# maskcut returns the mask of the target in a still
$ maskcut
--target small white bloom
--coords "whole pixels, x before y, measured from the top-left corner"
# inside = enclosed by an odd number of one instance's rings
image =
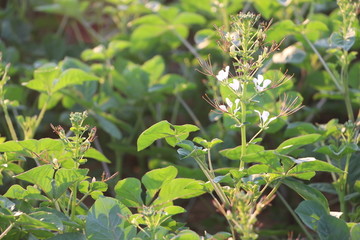
[[[236,79],[233,79],[233,82],[229,84],[229,88],[230,86],[234,91],[238,91],[240,88],[240,81]]]
[[[265,91],[263,90],[267,88],[265,87],[267,87],[271,84],[271,80],[267,79],[265,81],[263,75],[260,75],[259,73],[258,77],[253,79],[253,81],[255,85],[257,91],[260,92]]]
[[[236,99],[233,104],[233,102],[228,98],[225,99],[226,105],[219,105],[219,109],[224,112],[228,112],[226,113],[233,112],[231,113],[236,114],[240,109],[239,102],[240,104],[240,99]],[[234,103],[235,103],[234,111],[233,109]]]
[[[231,67],[227,66],[225,68],[225,72],[224,70],[220,70],[216,76],[216,78],[219,80],[217,81],[221,81],[221,82],[227,79],[229,74],[229,68]]]
[[[269,119],[270,113],[267,111],[263,111],[261,114],[261,112],[257,110],[253,110],[259,115],[260,119],[260,127],[265,127],[270,123],[276,119],[278,117],[273,117]]]

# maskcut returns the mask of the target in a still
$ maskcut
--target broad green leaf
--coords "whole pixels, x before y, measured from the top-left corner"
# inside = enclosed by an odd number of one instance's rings
[[[87,239],[91,240],[95,240],[114,239],[123,240],[132,239],[133,235],[134,228],[131,224],[128,228],[125,228],[127,216],[131,215],[131,211],[127,207],[117,200],[113,198],[107,197],[101,197],[95,201],[94,205],[90,208],[88,213],[86,217],[85,232]]]
[[[60,231],[62,230],[57,228],[60,227],[62,228],[62,224],[60,219],[56,217],[56,215],[46,212],[38,212],[40,213],[35,212],[28,215],[24,213],[23,212],[17,220],[17,224],[19,224],[22,228],[27,229],[36,229],[43,228],[52,231]],[[42,221],[39,219],[43,218],[46,219],[44,218],[47,217],[48,221]],[[50,234],[49,237],[54,235]]]
[[[282,182],[297,193],[306,200],[312,200],[321,204],[324,208],[325,209],[329,210],[329,207],[328,202],[325,196],[319,191],[299,181],[294,180],[290,178],[286,178],[282,180]]]
[[[285,136],[290,137],[292,137],[302,135],[306,135],[310,134],[319,133],[319,131],[313,124],[305,122],[293,122],[288,125],[286,130],[285,132]]]
[[[320,139],[321,135],[319,134],[307,134],[309,135],[305,135],[288,139],[286,140],[277,147],[276,151],[277,151],[282,154],[287,154],[293,151],[294,150],[299,148],[305,145],[314,143],[315,142]]]
[[[50,212],[43,211],[39,211],[37,212],[36,212],[29,214],[29,216],[38,220],[42,222],[50,224],[54,226],[57,231],[62,231],[64,230],[64,226],[63,223],[59,217],[55,214]]]
[[[331,34],[330,39],[329,37],[330,46],[334,48],[341,48],[345,50],[345,51],[349,51],[354,44],[355,42],[356,37],[355,36],[355,30],[353,29],[351,29],[345,36],[340,33],[335,32]]]
[[[99,61],[104,61],[106,58],[105,48],[104,45],[98,45],[92,49],[88,49],[84,50],[81,54],[81,58],[86,61],[92,61],[96,60]]]
[[[325,34],[328,30],[328,29],[327,25],[320,21],[311,21],[305,26],[304,33],[307,37],[309,40],[314,42],[320,38],[321,38],[321,34]]]
[[[296,27],[295,23],[290,20],[284,20],[276,23],[271,26],[267,33],[267,41],[272,41],[279,42],[284,39],[287,35],[291,35],[292,34],[296,31],[297,27]]]
[[[350,240],[356,240],[360,239],[360,223],[357,223],[357,224],[351,227],[350,233],[351,235]]]
[[[159,55],[157,55],[152,58],[144,63],[141,68],[150,75],[150,85],[156,84],[159,80],[161,76],[164,72],[165,68],[165,64],[164,59]]]
[[[34,79],[22,84],[31,89],[49,94],[53,92],[53,84],[58,78],[60,74],[60,68],[57,66],[53,64],[46,64],[39,68],[34,71]]]
[[[107,191],[108,187],[107,183],[103,181],[94,181],[96,182],[91,182],[90,186],[90,190],[93,191],[99,191],[103,192]]]
[[[299,64],[300,63],[304,60],[306,56],[306,52],[301,49],[297,48],[293,45],[286,48],[281,52],[279,53],[275,53],[272,58],[273,62],[276,63],[286,64],[287,63]]]
[[[310,200],[306,200],[301,202],[295,210],[295,211],[301,219],[305,224],[307,226],[311,229],[316,231],[318,228],[318,223],[321,217],[329,215],[329,211],[324,208],[322,204],[321,204],[317,201]]]
[[[321,240],[330,240],[349,239],[350,237],[350,233],[346,223],[344,220],[336,218],[336,217],[328,215],[323,215],[318,223],[318,225],[317,232]]]
[[[192,140],[196,143],[201,145],[205,148],[210,149],[216,145],[221,143],[223,142],[222,140],[217,138],[213,139],[209,142],[206,140],[200,137],[196,137]]]
[[[326,162],[325,162],[318,160],[314,160],[316,161],[304,162],[298,164],[287,172],[290,175],[295,175],[299,173],[313,172],[317,171],[334,172],[338,173],[342,173],[344,172],[340,169]]]
[[[150,38],[154,38],[158,37],[166,31],[167,31],[166,26],[167,25],[157,25],[143,24],[145,25],[141,25],[134,30],[131,36],[131,41],[137,41],[142,40],[140,41],[145,41]]]
[[[119,40],[112,40],[109,44],[107,50],[106,49],[106,54],[108,58],[112,58],[118,53],[124,50],[125,49],[130,47],[131,43],[129,41]]]
[[[179,232],[176,236],[171,239],[175,240],[199,240],[201,239],[199,235],[195,232],[191,230],[183,230]]]
[[[141,181],[135,178],[125,178],[127,179],[120,180],[116,185],[114,189],[116,193],[116,198],[122,202],[122,203],[128,207],[140,207],[144,204],[143,203],[141,196],[142,189],[141,188]]]
[[[213,39],[214,36],[216,36],[216,32],[212,29],[202,29],[195,33],[194,39],[196,46],[199,49],[203,49],[213,43],[212,39]]]
[[[73,233],[67,232],[69,233],[59,234],[57,235],[48,239],[49,240],[70,240],[68,239],[75,240],[86,240],[86,238],[84,234],[82,233]]]
[[[23,188],[19,185],[15,184],[10,187],[4,195],[6,197],[16,199],[36,200],[43,201],[48,201],[49,199],[42,195],[39,190],[30,185],[25,189]]]
[[[162,25],[166,25],[166,23],[160,16],[153,14],[150,14],[137,18],[130,23],[135,26],[136,25],[145,24]]]
[[[103,117],[97,114],[93,116],[97,119],[98,123],[103,130],[108,133],[108,134],[116,139],[120,139],[122,138],[122,134],[121,132],[115,124]]]
[[[317,183],[311,183],[307,186],[309,186],[322,192],[328,193],[331,194],[337,194],[335,187],[330,183],[323,182],[319,182]]]
[[[32,139],[20,141],[8,141],[4,143],[0,144],[0,152],[14,152],[26,150],[32,152],[39,154],[43,151],[58,151],[62,150],[64,146],[60,139],[55,139],[47,138],[43,138],[39,140]]]
[[[270,19],[278,9],[280,9],[283,7],[276,1],[268,1],[258,0],[254,0],[254,6],[257,11],[266,19]]]
[[[168,167],[153,170],[148,172],[143,176],[141,180],[143,184],[147,190],[146,193],[147,193],[146,200],[146,204],[149,204],[152,199],[162,186],[168,182],[176,177],[178,172],[176,168],[172,166],[168,166]]]
[[[228,149],[221,150],[220,153],[222,155],[232,160],[240,160],[242,153],[242,147],[240,146],[237,147]],[[252,154],[258,155],[256,154],[264,151],[264,146],[252,144],[247,147],[246,154],[244,155],[254,155]],[[262,162],[261,160],[258,161]]]
[[[94,148],[89,148],[85,153],[84,157],[88,158],[92,158],[101,162],[111,163],[111,162],[106,156],[96,149]]]
[[[187,211],[183,208],[178,206],[169,206],[165,208],[164,207],[164,212],[165,212],[169,215],[174,215],[186,212]]]
[[[52,92],[55,92],[61,89],[71,85],[80,85],[87,81],[98,81],[99,79],[98,77],[92,74],[91,74],[79,69],[68,69],[63,72],[59,77],[58,81],[53,83],[54,87],[52,88]]]
[[[203,186],[200,181],[194,180],[195,179],[190,179],[176,178],[178,179],[174,179],[167,183],[162,186],[159,193],[159,197],[154,201],[154,205],[165,204],[170,204],[173,200],[180,199],[186,199],[198,196],[204,193],[205,193],[204,187]]]
[[[55,14],[59,14],[62,16],[67,16],[75,18],[82,16],[84,11],[85,11],[89,4],[89,2],[81,2],[78,0],[57,0],[57,1],[51,4],[43,4],[36,7],[35,8],[36,11],[44,12],[49,13]]]
[[[189,12],[183,12],[179,14],[178,14],[174,20],[171,22],[174,24],[183,24],[188,25],[197,24],[201,25],[205,23],[206,21],[206,19],[202,16],[198,14]]]
[[[172,125],[172,127],[175,131],[175,132],[174,136],[171,136],[167,138],[165,138],[166,142],[173,147],[178,143],[184,140],[188,137],[190,132],[194,132],[199,130],[200,129],[196,126],[190,124],[187,124],[183,125]]]
[[[61,168],[55,172],[55,177],[54,181],[51,182],[52,188],[52,190],[50,196],[56,199],[60,197],[70,186],[76,182],[81,181],[85,179],[88,172],[88,169],[69,169]]]
[[[143,132],[142,132],[137,141],[137,150],[140,151],[146,148],[151,145],[151,144],[157,140],[168,137],[172,136],[176,133],[175,132],[171,127],[172,126],[168,121],[164,120],[157,123],[153,125],[147,129]]]
[[[16,176],[16,178],[29,182],[36,185],[47,194],[51,195],[52,197],[51,191],[52,193],[52,184],[53,178],[55,171],[52,165],[48,164],[47,165],[43,165],[38,167],[33,168],[26,172],[20,174]]]

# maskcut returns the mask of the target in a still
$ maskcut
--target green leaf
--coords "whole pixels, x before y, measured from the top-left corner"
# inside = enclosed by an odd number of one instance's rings
[[[50,196],[56,199],[66,192],[66,191],[73,183],[84,180],[85,179],[88,172],[88,169],[69,169],[61,168],[55,172],[55,177],[54,181],[51,182],[52,188],[51,194],[48,193]]]
[[[306,56],[306,52],[301,49],[296,48],[294,45],[293,45],[284,49],[282,52],[274,54],[272,59],[274,63],[279,63],[283,64],[290,63],[297,64],[302,63]]]
[[[179,14],[175,17],[175,18],[172,23],[175,24],[181,24],[190,25],[197,24],[201,25],[205,23],[206,21],[206,19],[202,16],[198,14],[189,12],[183,12]]]
[[[212,29],[202,29],[195,33],[194,39],[196,46],[199,49],[203,49],[209,46],[212,43],[212,39],[215,35],[216,37],[216,32]]]
[[[153,14],[150,14],[137,18],[130,23],[133,25],[147,24],[160,25],[166,25],[166,23],[160,16]]]
[[[131,225],[127,228],[125,228],[126,224],[126,219],[131,213],[127,207],[117,200],[113,198],[107,197],[101,197],[95,201],[94,205],[90,208],[88,213],[86,217],[85,232],[87,239],[92,240],[116,239],[123,240],[132,239],[132,235],[135,228]]]
[[[57,139],[45,138],[43,138],[39,140],[32,139],[21,141],[8,141],[4,143],[0,144],[0,152],[16,152],[26,150],[32,152],[38,153],[39,154],[43,151],[58,151],[62,150],[64,146],[61,140]]]
[[[178,142],[180,142],[188,137],[190,132],[193,132],[199,130],[199,128],[193,125],[187,124],[179,126],[170,124],[168,121],[164,120],[157,123],[145,130],[139,137],[137,141],[137,150],[140,151],[151,145],[155,141],[160,139],[165,138],[168,144],[174,147]]]
[[[321,204],[324,208],[325,209],[329,210],[329,207],[328,202],[325,196],[319,191],[299,181],[294,180],[290,178],[286,178],[282,180],[282,182],[297,193],[303,198],[306,200],[312,200]]]
[[[299,148],[308,144],[311,144],[315,142],[320,139],[321,135],[319,134],[307,134],[309,135],[305,135],[288,139],[286,140],[277,147],[276,151],[277,151],[282,154],[288,154],[294,150]]]
[[[52,187],[51,181],[52,182],[55,170],[53,168],[49,163],[48,165],[44,165],[30,169],[29,171],[22,173],[15,177],[21,180],[27,181],[38,186],[39,187],[46,193],[51,195]]]
[[[332,34],[331,35],[329,39],[330,45],[331,47],[336,48],[341,48],[345,50],[345,51],[349,51],[354,44],[355,42],[356,37],[355,36],[355,31],[356,30],[352,29],[344,36],[340,33],[335,32]]]
[[[318,223],[318,227],[317,232],[321,240],[330,240],[349,239],[350,237],[350,233],[348,228],[346,222],[333,216],[328,215],[323,215]]]
[[[80,233],[66,233],[62,234],[59,234],[55,236],[48,239],[49,240],[70,240],[68,239],[75,240],[86,240],[86,238],[84,234]]]
[[[183,230],[179,232],[176,236],[171,239],[175,240],[199,240],[201,239],[199,235],[195,232],[191,230]]]
[[[172,125],[172,127],[175,131],[175,132],[174,136],[171,136],[165,139],[168,144],[173,147],[178,143],[184,140],[188,137],[190,132],[198,131],[199,129],[198,127],[190,124],[187,124],[183,125]]]
[[[352,226],[351,230],[350,231],[351,235],[350,240],[356,240],[360,239],[360,223],[355,224],[357,225]]]
[[[287,172],[289,173],[287,174],[297,176],[295,175],[300,173],[300,174],[308,172],[322,171],[329,172],[343,173],[344,172],[340,169],[326,162],[325,162],[318,160],[314,160],[316,161],[304,162],[298,164]]]
[[[120,139],[122,138],[122,134],[121,132],[115,124],[103,117],[97,114],[93,116],[97,119],[99,126],[100,124],[101,129],[102,129],[111,136],[115,138],[116,139]]]
[[[153,125],[147,129],[143,132],[142,132],[137,141],[137,150],[140,151],[146,148],[151,145],[151,144],[157,140],[164,138],[169,137],[175,134],[175,131],[170,127],[172,126],[168,121],[164,120],[157,123]]]
[[[12,185],[3,196],[10,198],[22,200],[21,199],[31,200],[48,201],[49,199],[42,195],[41,195],[40,191],[32,186],[27,186],[26,190],[19,185],[15,184],[16,185]]]
[[[55,92],[59,90],[68,86],[75,85],[80,85],[87,81],[98,81],[99,79],[98,77],[92,74],[91,74],[79,69],[68,69],[63,72],[60,76],[58,80],[59,81],[54,82],[54,87],[52,88],[52,92]]]
[[[146,41],[147,39],[159,37],[162,34],[167,31],[166,26],[167,25],[155,25],[145,24],[136,28],[133,32],[131,36],[131,42],[140,40],[142,41]]]
[[[232,160],[240,160],[242,153],[242,147],[240,146],[236,146],[238,147],[227,149],[222,150],[221,149],[220,154]],[[254,154],[257,155],[257,153],[265,151],[264,150],[264,146],[252,144],[247,147],[246,154],[247,156],[254,155]],[[260,162],[262,162],[261,160]]]
[[[152,199],[162,186],[168,182],[176,177],[178,172],[176,168],[172,166],[168,166],[168,167],[153,170],[148,172],[143,176],[141,180],[147,190],[146,193],[147,193],[146,200],[146,204],[149,204]]]
[[[120,180],[116,185],[114,189],[116,193],[116,198],[122,202],[122,203],[128,207],[140,207],[144,204],[143,203],[141,196],[142,189],[141,188],[141,181],[135,178],[125,178],[127,179]]]
[[[46,64],[39,68],[34,71],[34,79],[22,84],[29,88],[37,91],[44,92],[48,94],[52,93],[52,89],[54,81],[56,81],[60,74],[60,68],[57,66],[53,64]]]
[[[163,204],[170,203],[174,200],[179,199],[186,199],[198,196],[204,193],[205,193],[204,187],[203,186],[200,181],[199,181],[192,179],[188,179],[178,178],[172,180],[166,184],[163,185],[159,193],[159,197],[154,201],[154,205],[158,205]]]
[[[293,21],[289,20],[282,20],[272,25],[270,29],[268,30],[267,35],[267,41],[272,41],[279,42],[285,38],[288,35],[292,34],[296,31],[297,27]]]
[[[159,55],[157,55],[152,58],[144,63],[141,68],[150,75],[150,85],[152,85],[158,82],[161,76],[164,72],[165,68],[165,64],[164,59]]]
[[[323,206],[323,205],[316,201],[310,200],[306,200],[301,202],[295,210],[295,211],[304,223],[308,227],[313,230],[317,230],[318,226],[318,223],[321,217],[329,215],[329,211],[326,210]]]
[[[101,162],[111,163],[111,162],[106,156],[96,149],[94,148],[90,148],[85,152],[84,157],[89,158],[91,158],[97,160]]]
[[[327,25],[320,21],[311,21],[305,26],[304,33],[307,37],[309,40],[314,42],[320,38],[321,38],[321,34],[327,33],[328,29]]]
[[[302,135],[306,135],[310,134],[319,133],[319,131],[313,124],[305,122],[293,122],[288,125],[286,130],[285,132],[285,136],[290,137],[292,137]]]

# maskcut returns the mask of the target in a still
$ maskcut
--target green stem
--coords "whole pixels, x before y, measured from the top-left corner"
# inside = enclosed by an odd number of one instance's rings
[[[74,221],[75,217],[76,210],[77,204],[77,191],[78,183],[76,182],[73,187],[72,197],[71,212],[71,220]]]
[[[185,109],[188,113],[194,122],[200,129],[201,133],[206,137],[208,137],[209,136],[203,127],[201,123],[192,110],[179,94],[176,94],[176,98]]]
[[[344,63],[343,64],[341,68],[341,81],[343,85],[343,90],[345,103],[349,120],[353,122],[355,121],[354,115],[352,107],[351,102],[349,91],[349,87],[348,78],[347,73],[348,75],[348,65],[349,65],[347,61],[348,56],[346,55],[348,54],[345,50],[344,53],[343,58],[344,58],[346,62]]]
[[[6,122],[8,126],[9,131],[10,131],[11,138],[16,141],[18,140],[18,138],[13,124],[12,123],[11,119],[9,115],[7,105],[4,103],[2,104],[5,117]]]
[[[318,57],[320,61],[324,67],[325,69],[329,74],[331,78],[336,86],[338,90],[342,92],[342,88],[338,81],[338,80],[332,72],[321,55],[317,50],[316,48],[306,36],[307,35],[303,34],[303,37],[305,40],[309,45]]]
[[[290,213],[294,218],[295,220],[303,231],[306,236],[308,240],[314,240],[314,239],[307,229],[305,225],[303,224],[301,220],[297,215],[295,212],[287,202],[285,198],[279,193],[277,193],[277,195],[283,203]]]
[[[340,209],[343,214],[342,214],[341,218],[346,221],[348,218],[348,209],[347,209],[345,197],[347,192],[347,183],[348,173],[351,156],[351,154],[347,154],[346,159],[345,167],[344,169],[344,173],[339,182],[340,186],[338,192],[339,195]]]
[[[13,227],[15,224],[16,223],[12,223],[4,230],[5,231],[1,233],[0,238],[1,239],[2,239],[6,236],[9,231],[10,233],[10,231]]]
[[[241,149],[240,164],[239,171],[243,170],[245,166],[245,162],[243,160],[243,156],[247,155],[246,154],[247,143],[246,136],[246,124],[245,126],[246,118],[246,105],[244,101],[245,101],[246,97],[245,98],[246,88],[246,84],[244,84],[242,97],[243,95],[243,101],[241,101],[241,124],[242,122],[241,129]]]

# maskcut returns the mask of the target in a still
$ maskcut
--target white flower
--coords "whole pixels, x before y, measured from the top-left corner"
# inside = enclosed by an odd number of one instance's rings
[[[263,76],[259,74],[258,77],[259,78],[254,78],[253,81],[255,85],[257,91],[260,92],[265,91],[263,90],[271,84],[271,80],[267,79],[265,81]]]
[[[236,99],[233,104],[233,102],[228,98],[225,99],[226,105],[219,105],[220,110],[224,111],[225,112],[229,112],[227,113],[232,112],[234,114],[236,114],[240,109],[239,102],[240,104],[240,99]],[[233,110],[234,103],[235,103],[235,109]]]
[[[278,117],[273,117],[269,119],[270,113],[267,111],[263,111],[261,114],[260,111],[256,110],[253,111],[257,112],[260,118],[260,127],[264,128],[265,127],[270,123],[276,119]]]
[[[240,88],[240,81],[236,79],[233,79],[233,82],[229,84],[229,88],[230,86],[234,91],[238,91]]]
[[[229,68],[231,67],[227,66],[225,68],[225,72],[224,70],[220,70],[216,76],[217,79],[222,82],[223,81],[227,79],[229,74]]]

